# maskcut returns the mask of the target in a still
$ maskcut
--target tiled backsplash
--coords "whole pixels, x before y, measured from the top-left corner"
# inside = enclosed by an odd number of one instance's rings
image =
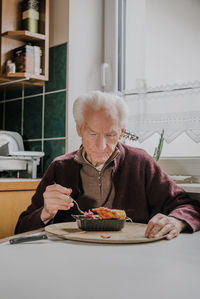
[[[0,91],[0,129],[2,129],[19,132],[23,137],[24,141],[25,150],[38,151],[44,151],[45,155],[41,162],[41,164],[38,168],[38,175],[41,176],[50,164],[54,157],[65,153],[65,140],[66,134],[65,130],[66,108],[66,70],[67,48],[67,44],[66,43],[50,48],[49,57],[49,81],[46,82],[44,86],[23,87],[14,89],[9,88],[8,86]]]

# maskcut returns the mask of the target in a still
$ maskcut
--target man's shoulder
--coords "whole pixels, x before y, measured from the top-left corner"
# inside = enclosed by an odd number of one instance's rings
[[[127,155],[130,156],[135,156],[148,159],[150,158],[151,160],[151,157],[144,149],[130,146],[120,142],[119,144],[118,142],[118,147],[122,155],[127,156]]]
[[[72,152],[68,153],[55,157],[57,158],[54,158],[53,163],[62,163],[62,162],[74,160],[74,158],[76,154],[77,151]]]

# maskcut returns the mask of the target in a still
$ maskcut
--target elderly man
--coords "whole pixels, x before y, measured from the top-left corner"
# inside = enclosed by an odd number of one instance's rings
[[[121,98],[97,91],[78,97],[74,103],[73,111],[77,132],[82,141],[81,147],[76,151],[56,158],[51,164],[42,179],[32,199],[32,203],[26,211],[22,213],[18,221],[15,232],[18,233],[39,228],[51,223],[55,223],[67,221],[73,221],[71,214],[75,214],[76,210],[72,198],[76,199],[82,210],[88,211],[90,209],[102,206],[125,210],[127,215],[136,222],[148,223],[145,237],[152,238],[166,235],[167,240],[176,237],[181,231],[185,230],[193,232],[200,229],[200,209],[198,203],[191,200],[184,191],[180,188],[162,171],[157,163],[144,150],[128,146],[119,141],[124,132],[127,115],[127,108],[125,103]]]

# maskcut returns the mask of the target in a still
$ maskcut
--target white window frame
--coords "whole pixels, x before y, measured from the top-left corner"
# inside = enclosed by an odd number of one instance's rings
[[[125,74],[124,55],[125,50],[122,45],[118,45],[118,37],[120,33],[118,26],[118,22],[119,0],[104,0],[104,62],[102,66],[102,84],[104,91],[109,92],[116,94],[121,94],[126,100],[128,95],[139,98],[138,105],[138,110],[140,106],[144,108],[142,105],[143,100],[142,96],[146,97],[149,92],[148,90],[137,92],[137,91],[130,93],[124,89]],[[178,156],[182,155],[193,156],[199,156],[199,149],[200,143],[197,141],[194,142],[194,138],[190,139],[187,134],[180,133],[181,135],[174,138],[175,142],[170,142],[164,145],[164,156]],[[162,128],[160,128],[160,131],[158,130],[149,135],[141,144],[135,144],[144,148],[151,153],[153,152],[152,150],[155,146],[158,135]],[[130,126],[126,129],[133,131],[137,136],[142,136]],[[158,94],[157,91],[169,91],[157,89],[150,92],[150,94]],[[122,72],[121,79],[118,79],[118,73],[121,68]],[[185,88],[194,88],[191,86],[185,86]],[[122,2],[125,5],[126,0],[122,0]],[[119,62],[122,56],[121,65]],[[125,31],[125,28],[121,29]],[[175,126],[173,130],[176,130]],[[164,100],[163,104],[166,102]],[[133,118],[135,116],[130,116]]]
[[[145,73],[145,55],[143,49],[144,47],[136,51],[137,59],[139,59],[141,67],[138,72],[135,85],[128,90],[125,86],[126,76],[126,65],[125,48],[126,30],[125,26],[127,26],[123,22],[123,17],[125,17],[126,11],[126,0],[104,0],[104,62],[102,66],[102,85],[105,91],[112,92],[121,92],[124,94],[132,94],[152,92],[165,91],[170,91],[175,89],[196,88],[200,88],[200,80],[197,78],[191,82],[191,80],[187,82],[176,82],[168,84],[149,86],[148,82],[146,82]],[[139,32],[143,37],[143,31]],[[139,40],[135,40],[140,43],[143,41]],[[140,1],[137,6],[140,6]]]
[[[102,84],[104,91],[118,93],[118,24],[118,0],[104,0],[104,56],[104,62],[102,65]]]

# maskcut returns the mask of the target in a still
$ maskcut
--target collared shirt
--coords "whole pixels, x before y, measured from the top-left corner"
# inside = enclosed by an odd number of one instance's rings
[[[93,166],[86,158],[86,152],[82,146],[78,151],[74,159],[83,166],[80,171],[80,175],[82,183],[82,188],[83,192],[79,199],[79,203],[80,207],[87,207],[91,209],[96,207],[105,206],[111,208],[115,195],[115,190],[114,185],[112,181],[112,177],[113,161],[117,157],[119,153],[119,149],[117,147],[109,158],[104,164],[97,167]]]

